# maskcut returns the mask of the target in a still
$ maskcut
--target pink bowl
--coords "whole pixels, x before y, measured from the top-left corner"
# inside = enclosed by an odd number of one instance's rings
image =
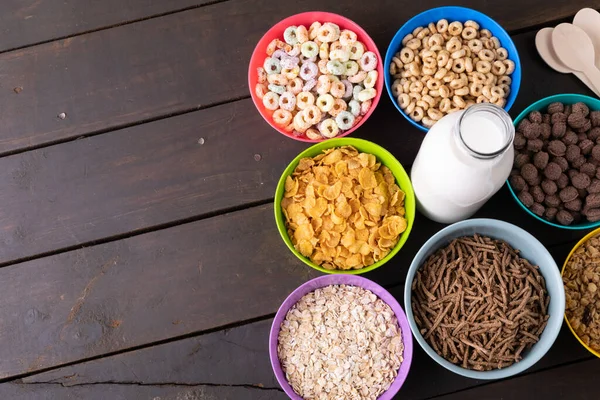
[[[402,332],[402,337],[404,345],[403,360],[397,375],[389,389],[380,396],[377,400],[391,400],[400,389],[407,377],[412,359],[413,347],[411,330],[406,315],[397,300],[385,289],[371,280],[356,275],[338,274],[317,277],[305,283],[299,287],[288,296],[280,307],[275,317],[270,331],[269,344],[270,361],[278,382],[288,396],[293,400],[304,400],[296,394],[288,382],[282,369],[277,352],[280,327],[289,309],[305,295],[319,288],[331,285],[350,285],[360,287],[371,291],[389,306],[395,314]]]
[[[363,43],[368,51],[371,51],[377,55],[378,59],[378,67],[377,65],[378,78],[375,87],[377,91],[376,97],[372,100],[372,104],[369,110],[355,126],[336,137],[342,137],[350,134],[360,127],[371,115],[378,103],[382,93],[384,83],[383,60],[374,42],[366,32],[356,23],[342,16],[332,13],[316,11],[297,14],[289,17],[281,21],[268,30],[260,40],[254,50],[250,60],[248,75],[249,88],[253,102],[263,118],[276,130],[282,134],[293,139],[305,142],[319,142],[326,139],[318,140],[312,140],[305,137],[296,137],[292,132],[287,132],[282,128],[274,124],[272,120],[272,112],[265,109],[261,99],[259,99],[255,93],[255,88],[258,79],[257,68],[262,66],[267,55],[266,48],[271,41],[276,38],[283,40],[283,34],[286,28],[290,26],[304,25],[308,28],[314,21],[325,22],[332,22],[339,25],[340,29],[350,29],[356,33],[359,41]]]

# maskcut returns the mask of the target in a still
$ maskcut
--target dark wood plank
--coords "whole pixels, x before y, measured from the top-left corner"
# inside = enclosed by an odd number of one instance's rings
[[[22,47],[54,39],[73,35],[127,22],[163,14],[210,2],[210,0],[177,0],[163,1],[141,0],[114,0],[92,1],[70,0],[3,0],[0,6],[0,25],[2,29],[2,40],[0,44],[0,51]]]
[[[189,385],[220,385],[253,386],[268,388],[279,388],[269,362],[268,339],[272,318],[227,330],[207,334],[117,355],[62,368],[22,379],[23,384],[59,383],[69,387],[89,384],[129,382],[144,385],[162,385],[175,383]],[[0,385],[0,398],[6,398],[2,393],[6,385]]]
[[[291,159],[308,145],[285,138],[271,129],[256,112],[250,100],[236,102],[59,145],[7,157],[0,159],[0,184],[3,188],[3,207],[0,222],[0,263],[94,241],[187,218],[192,218],[253,202],[264,202],[272,198],[279,175]],[[574,76],[558,74],[545,67],[533,49],[534,33],[516,35],[515,40],[522,54],[524,86],[511,113],[515,116],[530,103],[547,95],[563,92],[587,92],[584,87]],[[388,98],[384,98],[373,116],[356,135],[380,144],[389,149],[407,168],[412,163],[424,135],[413,128],[398,114]],[[550,245],[573,240],[582,233],[550,229],[521,211],[505,189],[484,207],[480,215],[508,220],[530,230]],[[418,218],[415,231],[423,233],[422,240],[443,226]],[[408,244],[421,245],[414,232]]]
[[[566,399],[589,400],[598,399],[598,377],[600,373],[600,360],[593,359],[588,361],[578,363],[560,368],[556,368],[526,376],[490,384],[466,391],[462,391],[451,395],[439,397],[444,400],[476,400],[509,399],[519,400],[532,399]]]
[[[0,269],[0,292],[4,295],[0,307],[0,342],[0,379],[44,368],[258,317],[273,313],[286,296],[299,285],[317,274],[299,263],[284,246],[273,223],[271,205],[266,205],[119,241],[66,253]]]
[[[264,0],[232,0],[217,4],[3,54],[0,58],[3,89],[0,93],[0,118],[4,123],[0,138],[0,153],[7,152],[111,129],[149,119],[191,110],[248,95],[246,76],[248,60],[255,44],[267,29],[285,16],[310,9],[328,10],[342,13],[362,25],[373,37],[383,53],[395,32],[405,20],[426,8],[445,4],[442,0],[430,1],[426,6],[418,2],[399,2],[392,0],[371,1],[368,7],[358,2],[347,3],[341,8],[336,0],[301,0],[290,3]],[[544,0],[531,0],[507,7],[505,3],[468,0],[460,3],[478,8],[495,18],[509,30],[520,29],[573,14],[583,6],[600,7],[600,1],[556,1],[550,8]],[[61,113],[67,114],[65,119],[56,118]],[[23,88],[18,94],[12,89]]]
[[[59,384],[40,384],[26,385],[18,383],[6,383],[0,390],[4,398],[14,400],[79,400],[83,399],[90,400],[129,400],[134,399],[157,400],[284,400],[289,398],[280,390],[265,390],[258,388],[235,387],[225,386],[192,386],[172,384],[140,386],[136,384],[96,384],[72,387],[64,387]]]

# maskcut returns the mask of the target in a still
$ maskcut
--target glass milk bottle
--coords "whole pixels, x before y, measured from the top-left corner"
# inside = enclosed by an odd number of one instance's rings
[[[433,126],[426,135],[411,170],[411,178],[417,202],[417,209],[427,217],[440,223],[453,223],[470,217],[493,195],[500,189],[508,177],[512,168],[514,156],[513,141],[515,132],[510,116],[501,108],[492,104],[482,103],[471,106],[467,110],[446,115]]]

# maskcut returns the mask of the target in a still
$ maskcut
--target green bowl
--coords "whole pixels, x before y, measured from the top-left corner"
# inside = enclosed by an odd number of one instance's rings
[[[274,211],[277,228],[287,247],[304,263],[321,272],[332,274],[338,273],[355,274],[361,274],[374,270],[389,261],[401,248],[405,243],[412,228],[415,215],[415,198],[413,189],[408,175],[402,166],[393,155],[382,147],[366,140],[354,138],[330,139],[312,146],[299,154],[285,169],[277,185],[274,203]],[[284,216],[281,207],[281,201],[283,197],[286,177],[292,174],[302,158],[311,157],[321,154],[323,150],[347,145],[355,147],[358,151],[373,154],[381,164],[389,168],[395,177],[398,185],[405,193],[405,205],[407,224],[407,228],[400,236],[398,243],[385,258],[369,266],[355,270],[328,270],[312,262],[295,249],[287,232]]]
[[[585,95],[577,94],[560,94],[544,98],[534,103],[521,112],[514,121],[515,129],[520,121],[526,117],[530,112],[535,111],[545,112],[548,105],[554,102],[560,102],[566,104],[574,104],[580,102],[584,103],[593,111],[600,110],[600,100]],[[529,210],[518,198],[516,193],[511,186],[509,180],[507,180],[507,185],[515,201],[530,215],[545,224],[559,228],[571,230],[582,230],[600,227],[600,221],[596,222],[586,222],[567,226],[554,223],[538,216]]]

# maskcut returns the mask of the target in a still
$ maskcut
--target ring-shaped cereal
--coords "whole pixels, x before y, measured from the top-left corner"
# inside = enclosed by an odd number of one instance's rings
[[[485,74],[478,72],[474,72],[471,74],[474,83],[482,84],[483,85],[485,83],[486,79]]]
[[[283,94],[286,90],[285,86],[278,85],[272,84],[270,84],[267,86],[270,91],[278,94],[279,95]]]
[[[484,49],[483,42],[479,39],[473,39],[468,41],[467,45],[471,52],[477,54]]]
[[[267,86],[265,84],[261,83],[257,83],[257,84],[255,87],[255,93],[259,99],[263,99],[264,95],[268,92]]]
[[[449,98],[451,93],[450,94],[450,90],[446,85],[442,85],[438,90],[441,97],[444,98]]]
[[[341,43],[340,41],[336,41],[332,43],[331,42],[329,50],[330,52],[330,58],[332,58],[331,56],[331,52],[334,50],[341,49],[345,48],[344,47]]]
[[[357,100],[363,102],[367,100],[369,100],[375,97],[377,93],[375,89],[373,88],[366,88],[357,94]]]
[[[302,111],[304,120],[309,124],[311,125],[315,125],[319,122],[320,122],[322,114],[320,109],[316,106],[312,105],[307,107]]]
[[[296,37],[298,41],[299,44],[303,44],[309,40],[309,36],[307,28],[303,25],[301,25],[297,27],[296,33]]]
[[[498,84],[497,86],[503,90],[505,94],[505,98],[506,97],[510,94],[510,86],[506,84]]]
[[[477,97],[483,94],[482,92],[483,88],[483,86],[482,84],[473,82],[469,87],[469,92],[473,97]]]
[[[335,117],[335,121],[338,126],[340,130],[346,130],[351,129],[353,125],[355,120],[355,116],[350,112],[346,111],[342,111]]]
[[[416,101],[412,101],[411,99],[411,101],[407,107],[404,110],[406,114],[410,114],[415,109],[416,105]]]
[[[271,57],[267,57],[264,62],[263,67],[267,74],[279,74],[281,71],[281,66],[280,61],[276,59]]]
[[[485,84],[487,85],[494,86],[497,84],[497,76],[496,76],[490,72],[489,72],[485,74],[486,78]]]
[[[333,106],[335,100],[331,94],[326,93],[319,96],[316,100],[316,106],[324,113],[329,112]]]
[[[341,99],[335,99],[332,107],[329,111],[329,114],[334,117],[338,115],[341,111],[345,111],[347,108],[347,103]]]
[[[456,60],[462,58],[464,58],[466,55],[466,50],[463,48],[460,49],[451,53],[451,58]]]
[[[280,64],[283,70],[284,69],[292,69],[299,65],[299,61],[300,61],[298,57],[293,57],[286,54],[286,55],[282,56],[280,60]]]
[[[288,83],[288,79],[282,74],[270,74],[267,79],[270,84],[281,85],[287,85]]]
[[[424,27],[416,34],[416,38],[421,39],[422,39],[430,35],[430,30],[427,28],[429,27]]]
[[[436,53],[428,49],[422,49],[419,53],[420,57],[424,60],[430,58],[435,58],[436,54]]]
[[[421,69],[418,64],[414,61],[412,63],[408,64],[408,70],[411,76],[416,77],[420,76],[421,72]]]
[[[489,73],[491,70],[491,64],[489,61],[485,61],[481,60],[477,62],[475,67],[477,72],[484,74]]]
[[[316,86],[317,82],[317,80],[313,78],[305,82],[304,86],[303,86],[301,91],[308,92],[309,92]]]
[[[294,125],[293,120],[291,123],[283,128],[285,130],[283,131],[289,132],[293,132],[294,130]]]
[[[407,47],[413,50],[418,50],[422,45],[422,44],[421,40],[417,38],[413,38],[407,42],[406,47]]]
[[[503,61],[497,60],[493,62],[491,72],[495,75],[505,75],[506,71],[506,65],[502,62]]]
[[[366,51],[362,56],[359,61],[359,64],[362,69],[363,70],[368,72],[376,69],[378,61],[377,57],[375,53],[370,51]]]
[[[304,113],[300,112],[293,117],[293,121],[294,129],[300,133],[304,133],[307,129],[311,127],[311,123],[310,125],[304,118]]]
[[[355,61],[360,59],[363,55],[365,51],[365,47],[362,43],[357,41],[357,42],[353,43],[349,48],[350,55],[350,59]]]
[[[482,91],[483,96],[487,98],[488,99],[492,99],[490,98],[494,97],[491,92],[492,87],[489,85],[484,85]]]
[[[359,102],[355,100],[350,100],[352,101],[348,102],[348,108],[353,115],[356,116],[360,115],[360,111],[361,111]]]
[[[333,41],[337,41],[339,38],[341,33],[341,29],[340,28],[337,24],[331,22],[327,22],[323,25],[331,28],[334,32],[334,37]]]
[[[412,93],[419,93],[423,90],[424,86],[423,82],[419,81],[414,81],[416,82],[412,82],[410,85],[409,91]]]
[[[490,62],[494,60],[495,55],[493,51],[489,49],[482,49],[478,54],[479,59],[483,61],[487,61]]]
[[[325,94],[330,92],[332,82],[331,81],[327,75],[321,75],[317,80],[316,90],[318,94]]]
[[[351,45],[357,41],[357,34],[354,32],[350,30],[345,29],[341,31],[339,40],[342,45],[345,46]]]
[[[445,19],[440,19],[436,24],[436,28],[439,33],[443,33],[447,31],[449,26],[449,24],[447,20]]]
[[[463,98],[457,95],[456,95],[452,97],[452,102],[456,107],[460,108],[464,108],[466,105],[466,104]]]
[[[344,75],[346,71],[344,64],[340,61],[336,60],[331,60],[327,62],[326,67],[327,71],[329,74],[338,75]]]
[[[464,96],[469,95],[470,92],[469,87],[465,86],[454,90],[454,94],[460,96]]]
[[[462,47],[462,42],[459,38],[455,37],[451,37],[453,38],[446,42],[446,50],[451,53],[452,53],[461,49]]]
[[[465,65],[465,61],[463,58],[459,58],[454,61],[454,66],[453,64],[452,70],[457,73],[461,73],[465,71],[466,67]]]
[[[493,86],[491,90],[492,97],[506,98],[505,97],[506,95],[503,89],[504,88],[502,88],[498,86]]]
[[[294,78],[288,82],[288,85],[286,86],[286,90],[296,95],[302,91],[303,89],[303,80],[299,78]],[[307,90],[308,91],[311,89]]]
[[[436,71],[436,67],[429,67],[425,66],[422,68],[422,72],[425,76],[429,76],[430,77],[434,75]]]
[[[440,120],[444,115],[439,109],[431,108],[430,107],[427,111],[427,113],[428,117],[435,121]]]
[[[312,40],[313,40],[317,37],[318,33],[318,31],[321,27],[322,26],[320,22],[316,21],[312,23],[308,30],[309,39]]]
[[[492,38],[483,38],[482,41],[484,45],[485,49],[492,50],[494,50],[494,42],[490,39]]]
[[[267,74],[264,68],[262,67],[258,67],[257,70],[258,79],[258,83],[265,83],[267,80]]]
[[[363,82],[367,75],[367,72],[365,71],[360,71],[356,74],[348,77],[348,81],[349,81],[352,83],[358,83]]]
[[[330,90],[330,93],[336,98],[342,98],[344,95],[346,91],[345,85],[340,81],[335,81],[337,82],[332,82]]]
[[[455,90],[465,86],[464,81],[461,79],[457,79],[459,78],[452,80],[449,84],[450,88]]]
[[[452,107],[452,103],[451,99],[447,98],[443,98],[440,102],[439,107],[438,105],[439,110],[443,113],[447,113],[448,110]]]
[[[337,60],[344,63],[348,61],[350,55],[349,51],[344,48],[339,48],[331,50],[330,51],[330,59],[333,60]]]
[[[277,93],[273,92],[268,92],[266,93],[265,93],[262,99],[264,107],[269,110],[273,110],[273,111],[279,108],[279,96]]]
[[[430,104],[422,99],[416,102],[416,106],[421,108],[422,109],[426,111],[427,110],[430,108]]]
[[[502,61],[505,64],[506,68],[506,74],[509,75],[513,73],[515,69],[515,64],[512,60],[508,59]]]
[[[335,41],[336,39],[335,40],[336,33],[335,35],[335,30],[326,23],[326,24],[323,25],[318,29],[316,39],[324,43],[330,43]]]
[[[299,74],[302,79],[306,81],[307,81],[316,77],[319,71],[318,72],[318,67],[315,63],[311,62],[306,62],[301,66]]]
[[[499,98],[494,101],[494,104],[502,108],[504,108],[506,104],[506,99],[504,98]]]
[[[405,109],[411,103],[410,96],[406,93],[402,93],[397,97],[398,105],[399,105],[401,109]]]
[[[416,105],[416,102],[421,100],[422,98],[422,96],[420,92],[409,92],[408,94],[411,100],[412,103],[413,101]]]
[[[510,86],[512,82],[512,79],[508,76],[500,76],[498,80],[498,84],[503,84],[508,85]]]
[[[332,138],[336,136],[339,132],[339,128],[334,119],[330,118],[323,120],[318,126],[320,132],[323,137],[328,138]]]
[[[377,81],[378,76],[378,72],[376,70],[372,70],[367,73],[367,77],[364,79],[363,83],[366,89],[367,88],[373,88],[375,85]]]
[[[399,69],[403,68],[404,67],[404,63],[400,60],[399,55],[398,53],[396,56],[392,58],[392,63]]]
[[[301,52],[301,46],[298,42],[297,44],[293,45],[291,49],[290,50],[286,52],[286,55],[293,57],[299,56]]]
[[[427,57],[429,58],[423,59],[423,66],[427,68],[432,68],[436,70],[437,70],[437,63],[436,59],[432,57]],[[434,72],[435,74],[435,71]]]
[[[493,43],[494,49],[497,49],[501,47],[501,44],[498,38],[494,36],[490,39]]]
[[[420,122],[425,115],[425,113],[423,109],[420,107],[418,106],[417,105],[409,115],[410,118],[417,122]]]
[[[479,30],[480,29],[480,25],[476,22],[472,20],[467,20],[464,24],[465,27],[471,27],[475,29],[475,30]]]
[[[315,42],[311,41],[306,41],[308,42],[304,42],[301,46],[301,53],[304,57],[309,58],[316,57],[319,53],[319,47]]]
[[[414,38],[414,35],[410,34],[412,33],[408,33],[402,40],[402,45],[405,46],[406,46],[407,43]]]
[[[298,66],[293,67],[295,68],[287,69],[282,69],[281,73],[289,80],[292,80],[298,77],[300,71],[300,67]]]
[[[471,27],[465,27],[462,31],[461,33],[461,37],[466,40],[470,40],[478,38],[477,37],[477,31],[475,28]]]
[[[400,52],[400,58],[401,62],[405,65],[410,63],[414,61],[415,55],[413,50],[407,47],[404,47]]]
[[[448,73],[448,72],[449,71],[444,68],[439,68],[435,74],[434,73],[434,78],[440,80],[444,78]]]
[[[353,95],[353,85],[346,79],[345,79],[341,81],[344,85],[345,89],[344,93],[342,97],[346,101],[351,99]]]
[[[317,129],[313,128],[309,128],[305,133],[306,137],[312,140],[318,140],[323,139],[323,137]]]
[[[442,35],[438,33],[435,34],[429,37],[427,41],[430,48],[437,45],[440,46],[441,46],[444,44],[444,40]]]
[[[432,35],[437,33],[436,24],[433,22],[432,22],[428,24],[428,28],[430,32]]]
[[[453,36],[457,36],[461,35],[463,28],[463,24],[459,21],[455,21],[451,23],[450,23],[448,27],[448,32]]]
[[[324,42],[320,44],[319,49],[319,56],[321,59],[321,61],[327,61],[325,60],[329,59],[329,47],[328,43]]]
[[[420,121],[422,125],[426,127],[427,128],[432,128],[436,121],[426,116],[425,115],[421,121]]]
[[[491,32],[487,29],[481,29],[479,32],[479,36],[483,38],[491,38],[492,36]]]
[[[508,57],[508,52],[504,47],[503,49],[502,47],[495,50],[496,54],[496,59],[502,61],[507,59]]]
[[[365,101],[360,104],[361,108],[360,113],[361,116],[365,115],[369,110],[370,109],[372,104],[372,99],[371,101],[370,99]],[[355,123],[359,121],[358,117],[355,121]]]
[[[393,76],[397,74],[397,67],[395,63],[393,61],[391,64],[390,62],[389,73],[389,74]]]
[[[489,102],[488,98],[483,95],[476,97],[476,103],[487,103]]]
[[[353,87],[353,99],[358,100],[358,94],[365,88],[361,85],[358,85],[358,84]]]
[[[273,120],[276,125],[283,126],[287,126],[292,120],[292,113],[289,111],[282,109],[278,109],[276,110],[275,110],[272,116]]]
[[[279,96],[279,107],[284,110],[291,111],[295,110],[296,102],[296,96],[291,92],[285,92]]]
[[[440,79],[434,78],[427,81],[426,85],[429,90],[438,90],[442,85]]]
[[[425,28],[421,26],[417,27],[412,31],[412,34],[416,37],[418,34],[419,33]]]
[[[433,97],[428,94],[424,94],[422,97],[422,100],[428,103],[428,106],[431,107],[435,106],[436,102],[436,101]]]
[[[309,106],[314,104],[315,99],[313,94],[310,92],[300,92],[296,97],[296,107],[301,110],[302,110]]]
[[[294,45],[298,43],[297,32],[297,27],[295,26],[290,26],[285,29],[285,30],[283,35],[285,42],[291,45]]]

